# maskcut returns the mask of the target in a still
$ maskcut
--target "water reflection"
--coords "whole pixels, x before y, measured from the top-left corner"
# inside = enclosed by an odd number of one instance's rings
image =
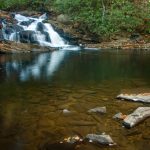
[[[58,69],[61,63],[64,59],[66,52],[67,51],[55,51],[50,53],[36,54],[32,56],[27,56],[29,60],[20,60],[17,56],[10,56],[3,62],[1,61],[3,68],[6,72],[6,77],[7,79],[11,79],[14,74],[20,81],[26,81],[31,79],[38,80],[43,77],[43,78],[50,79],[53,75]],[[22,56],[20,57],[23,59]],[[2,57],[2,56],[0,57],[1,59]]]
[[[144,104],[138,103],[133,103],[126,101],[117,101],[115,98],[118,93],[123,89],[129,89],[135,88],[146,89],[150,87],[150,54],[143,54],[116,52],[100,52],[96,51],[92,52],[86,51],[78,51],[74,52],[62,51],[56,51],[51,53],[35,54],[36,53],[26,54],[0,55],[0,140],[0,146],[2,150],[8,149],[15,150],[30,149],[34,150],[48,142],[48,148],[55,150],[59,145],[53,145],[66,137],[78,134],[84,137],[85,136],[90,133],[100,133],[105,132],[112,135],[112,137],[119,147],[111,147],[111,149],[116,150],[125,149],[123,150],[135,149],[144,145],[149,148],[148,135],[149,137],[149,128],[150,124],[148,120],[144,122],[131,131],[129,130],[123,129],[121,123],[115,122],[111,117],[118,112],[123,112],[127,114]],[[106,106],[108,111],[106,115],[101,116],[98,114],[91,115],[87,113],[88,110],[99,106]],[[93,145],[84,145],[79,149],[98,150],[101,148]],[[64,109],[67,109],[74,113],[67,115],[62,113]]]
[[[0,75],[2,79],[11,80],[21,81],[22,82],[34,80],[37,81],[46,81],[50,80],[54,77],[52,81],[55,80],[55,82],[62,83],[64,84],[65,82],[73,84],[82,83],[82,84],[91,82],[96,83],[106,80],[123,80],[136,79],[134,78],[140,79],[144,79],[149,84],[149,77],[150,73],[149,66],[149,61],[150,55],[140,54],[129,52],[131,53],[115,52],[102,52],[94,51],[96,52],[82,51],[67,51],[59,50],[61,51],[56,51],[49,53],[36,54],[34,53],[30,54],[4,55],[0,55]]]

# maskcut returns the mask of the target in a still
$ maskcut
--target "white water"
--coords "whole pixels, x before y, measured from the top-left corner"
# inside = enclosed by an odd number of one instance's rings
[[[32,36],[33,39],[42,46],[57,47],[66,47],[70,46],[64,43],[66,43],[64,39],[54,30],[51,24],[47,23],[43,23],[43,21],[47,18],[46,14],[43,15],[37,18],[29,17],[24,16],[19,14],[16,14],[14,18],[19,22],[16,24],[22,27],[24,31],[34,31],[34,34]],[[14,31],[13,33],[9,34],[3,33],[5,39],[8,40],[13,41],[20,42],[20,39],[19,32]],[[42,31],[38,31],[38,23],[40,23],[42,27]],[[33,22],[28,25],[22,25],[20,24],[24,22]],[[50,41],[46,41],[46,36],[49,36]],[[26,39],[27,42],[31,43],[30,39]],[[45,35],[46,34],[48,35]]]
[[[52,26],[51,25],[51,24],[46,23],[44,24],[46,28],[45,29],[46,32],[48,32],[51,40],[51,42],[55,48],[56,47],[59,46],[60,47],[65,46],[65,43],[63,39],[59,36],[57,32],[55,32]]]
[[[38,58],[30,65],[27,65],[29,66],[23,68],[21,67],[19,72],[20,80],[22,81],[26,81],[31,77],[36,80],[37,79],[38,79],[42,76],[43,72],[42,68],[46,66],[46,70],[45,68],[44,72],[47,78],[51,79],[51,78],[56,72],[59,68],[61,64],[65,57],[66,53],[66,51],[54,51],[48,54],[47,53],[39,54],[40,55],[36,57]],[[19,70],[18,66],[15,65],[17,64],[9,64],[11,63],[7,64],[8,69],[9,68],[13,68],[11,69],[14,70],[17,68]],[[7,72],[7,76],[10,76],[11,74],[11,72]],[[47,61],[47,58],[49,58],[49,61]]]

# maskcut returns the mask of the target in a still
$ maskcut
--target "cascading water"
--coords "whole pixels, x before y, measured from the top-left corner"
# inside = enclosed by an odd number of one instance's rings
[[[12,66],[9,62],[7,65],[8,69],[10,67],[14,69],[19,71],[21,81],[27,81],[30,76],[31,76],[35,79],[39,78],[41,74],[41,68],[46,65],[47,65],[47,69],[45,71],[48,78],[50,78],[56,72],[64,58],[66,54],[66,50],[80,50],[80,47],[67,44],[67,41],[65,40],[54,30],[52,25],[48,23],[43,23],[43,21],[47,18],[46,14],[43,15],[38,18],[28,17],[18,14],[16,14],[14,18],[17,20],[17,24],[18,25],[10,26],[4,24],[3,27],[4,27],[2,30],[4,38],[7,40],[26,43],[38,44],[42,46],[54,47],[58,47],[60,51],[55,51],[50,53],[49,55],[45,54],[41,54],[35,63],[23,69],[19,68],[19,67],[18,63],[13,63]],[[50,61],[46,62],[45,61],[47,56],[50,57]],[[7,71],[7,76],[9,76],[11,72]]]
[[[28,43],[38,44],[42,46],[55,47],[62,48],[62,49],[70,47],[71,49],[72,47],[72,46],[67,44],[67,41],[62,38],[53,28],[51,24],[47,23],[43,23],[43,21],[47,18],[46,14],[43,15],[38,18],[28,17],[18,14],[16,14],[14,18],[17,20],[17,27],[19,27],[19,30],[13,29],[12,30],[8,32],[5,28],[3,34],[5,39],[7,40],[19,42]],[[77,50],[80,48],[77,46],[73,46],[73,50]]]

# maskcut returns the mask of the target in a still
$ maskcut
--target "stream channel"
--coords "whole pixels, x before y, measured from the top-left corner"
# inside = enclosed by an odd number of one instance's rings
[[[139,106],[150,106],[147,104],[117,100],[116,97],[124,89],[131,90],[129,89],[145,90],[150,88],[150,53],[145,51],[124,51],[112,50],[108,51],[98,50],[100,51],[88,50],[73,51],[65,50],[56,51],[47,53],[36,53],[24,54],[0,55],[0,149],[5,150],[36,150],[46,143],[50,143],[50,144],[59,142],[66,137],[77,135],[83,137],[90,133],[100,134],[104,132],[110,135],[117,144],[116,146],[101,146],[90,143],[82,144],[75,149],[84,150],[97,150],[101,149],[124,150],[150,150],[150,120],[148,119],[131,129],[124,128],[121,123],[112,118],[116,113],[121,112],[124,114],[128,114],[132,112]],[[90,114],[86,111],[99,106],[106,106],[107,110],[107,114]],[[68,114],[62,113],[65,108],[72,112]],[[49,150],[56,150],[50,147],[49,147]]]

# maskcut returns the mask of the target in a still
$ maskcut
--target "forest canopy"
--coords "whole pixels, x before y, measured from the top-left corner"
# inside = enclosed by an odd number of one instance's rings
[[[1,4],[0,5],[0,9],[13,11],[13,9],[34,9],[39,11],[43,10],[48,11],[52,10],[58,13],[62,13],[67,14],[72,18],[72,20],[78,21],[86,25],[89,31],[93,33],[97,33],[98,35],[111,36],[112,34],[116,34],[122,32],[130,32],[128,33],[136,32],[140,32],[145,34],[149,34],[150,32],[150,0],[95,0],[42,0],[2,0]]]

